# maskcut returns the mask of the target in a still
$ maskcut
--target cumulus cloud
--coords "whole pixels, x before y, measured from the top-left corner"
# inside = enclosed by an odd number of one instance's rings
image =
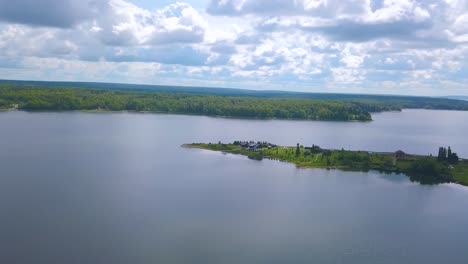
[[[195,44],[203,42],[206,24],[200,14],[188,4],[176,3],[155,11],[149,11],[123,0],[110,0],[100,7],[100,15],[81,22],[70,28],[46,27],[37,25],[33,26],[11,23],[0,24],[0,58],[5,64],[12,65],[21,60],[35,57],[44,58],[55,58],[88,61],[135,62],[156,63],[186,65],[203,65],[207,62],[210,55],[209,49],[205,49]]]
[[[468,12],[466,12],[456,17],[453,22],[450,26],[446,31],[451,40],[452,40],[459,43],[468,42]]]
[[[377,7],[370,1],[357,1],[358,3],[351,4],[354,8],[349,7],[350,2],[346,1],[325,1],[320,3],[317,7],[328,8],[334,12],[325,12],[325,10],[317,10],[318,14],[308,12],[303,1],[301,5],[296,1],[288,1],[289,4],[296,7],[295,12],[283,13],[262,20],[258,25],[259,30],[263,31],[300,29],[305,31],[316,32],[326,35],[332,39],[338,41],[354,41],[359,42],[372,40],[380,38],[402,38],[415,37],[421,31],[431,29],[433,23],[431,20],[431,15],[426,7],[412,0],[385,0]],[[233,15],[238,13],[230,13]]]
[[[53,30],[41,28],[32,28],[21,25],[10,25],[0,32],[0,48],[2,51],[0,55],[7,56],[11,58],[18,58],[27,56],[46,57],[72,57],[74,53],[78,50],[78,46],[74,42],[60,34],[58,30]]]
[[[105,14],[97,18],[91,29],[105,44],[117,46],[140,45],[151,45],[173,43],[177,42],[188,43],[194,43],[203,41],[206,24],[204,20],[197,11],[187,4],[177,2],[155,12],[151,12],[145,9],[140,8],[133,4],[122,0],[109,0],[109,7],[105,12]]]
[[[425,20],[430,16],[429,12],[424,8],[422,4],[414,0],[372,0],[351,0],[347,1],[333,0],[272,0],[212,0],[207,9],[208,12],[215,15],[222,15],[235,16],[253,14],[253,15],[274,16],[308,16],[321,17],[329,19],[337,18],[341,19],[348,18],[354,18],[369,21],[393,21],[408,18],[418,20]]]
[[[205,9],[197,9],[186,3],[176,2],[157,9],[145,9],[132,0],[45,0],[41,1],[25,0],[8,1],[0,0],[0,78],[28,75],[39,78],[112,81],[146,82],[151,83],[172,82],[201,85],[216,85],[271,89],[275,88],[312,91],[359,92],[379,92],[382,87],[394,93],[403,88],[405,93],[414,85],[435,92],[437,87],[460,90],[467,83],[468,54],[468,0],[267,0],[211,0]]]

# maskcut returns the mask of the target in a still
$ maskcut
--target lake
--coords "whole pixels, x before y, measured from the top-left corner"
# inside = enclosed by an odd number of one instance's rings
[[[263,140],[282,145],[316,144],[326,148],[341,148],[357,150],[394,151],[399,149],[416,154],[436,154],[439,146],[449,146],[463,158],[468,158],[468,112],[417,110],[373,114],[374,122],[327,122],[229,119],[192,116],[127,113],[34,112],[0,112],[0,263],[237,263],[468,263],[468,187],[451,184],[430,186],[413,183],[404,175],[313,169],[298,169],[293,165],[269,160],[255,161],[244,157],[181,147],[182,143],[245,140]]]

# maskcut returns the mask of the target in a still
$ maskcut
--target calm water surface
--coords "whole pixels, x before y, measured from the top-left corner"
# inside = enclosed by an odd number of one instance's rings
[[[279,263],[468,263],[468,188],[452,184],[428,186],[411,183],[404,175],[386,175],[373,172],[361,173],[296,168],[292,165],[273,161],[253,161],[244,157],[179,147],[183,143],[208,141],[265,140],[284,145],[317,144],[324,147],[387,151],[401,149],[411,153],[435,154],[439,145],[449,145],[463,157],[468,157],[468,112],[410,110],[400,113],[385,113],[373,115],[375,121],[367,123],[241,120],[190,116],[142,114],[51,113],[0,112],[0,263]]]

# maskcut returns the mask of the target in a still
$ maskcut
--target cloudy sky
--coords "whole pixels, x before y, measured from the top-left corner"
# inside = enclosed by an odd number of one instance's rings
[[[181,2],[161,0],[0,0],[0,79],[91,81],[183,85],[320,92],[369,93],[428,95],[468,95],[468,0],[220,0],[192,0]]]

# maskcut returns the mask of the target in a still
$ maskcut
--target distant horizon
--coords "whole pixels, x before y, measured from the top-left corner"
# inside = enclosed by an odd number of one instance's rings
[[[290,90],[259,89],[251,88],[224,87],[210,86],[179,85],[163,84],[132,83],[120,82],[112,82],[90,81],[80,81],[58,80],[33,80],[11,79],[6,79],[0,78],[0,84],[3,82],[15,82],[56,83],[67,83],[74,84],[72,83],[91,84],[97,84],[124,85],[134,86],[163,87],[190,88],[195,88],[220,89],[233,90],[240,91],[265,92],[265,93],[272,92],[282,93],[313,94],[332,94],[355,95],[365,95],[388,96],[399,96],[406,97],[404,96],[415,97],[430,97],[437,98],[458,99],[455,97],[463,98],[467,98],[462,100],[468,100],[468,95],[440,95],[436,96],[407,94],[407,95],[398,94],[374,93],[360,93],[352,92],[348,93],[342,92],[335,92],[331,91],[327,92],[300,91]]]

